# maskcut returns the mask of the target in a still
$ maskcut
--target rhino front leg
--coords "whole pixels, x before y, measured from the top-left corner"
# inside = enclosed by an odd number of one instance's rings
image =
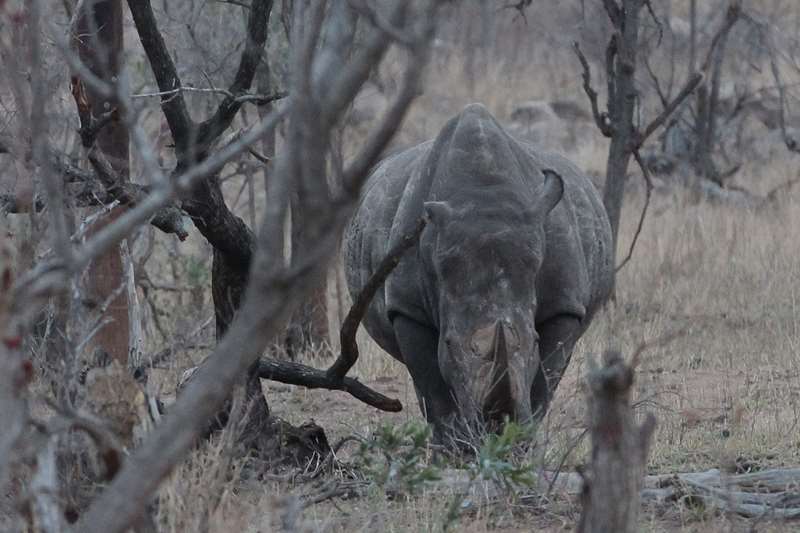
[[[575,344],[581,333],[581,322],[575,315],[558,315],[538,325],[537,330],[540,336],[539,347],[542,360],[540,368],[535,377],[531,392],[531,406],[536,420],[541,420],[546,413],[555,391],[569,363]]]
[[[450,389],[442,377],[438,364],[437,352],[438,348],[438,332],[434,329],[402,316],[397,316],[393,321],[394,330],[404,362],[408,369],[414,383],[421,411],[429,423],[433,424],[437,437],[441,437],[446,433],[448,424],[453,420],[456,413],[456,406],[450,393]]]

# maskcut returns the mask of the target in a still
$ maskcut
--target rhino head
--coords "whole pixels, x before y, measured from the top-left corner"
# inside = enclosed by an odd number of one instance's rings
[[[460,173],[456,181],[452,176],[446,181],[459,183],[459,188],[443,201],[428,201],[424,205],[429,222],[421,244],[425,249],[439,322],[438,366],[463,416],[468,419],[475,416],[494,427],[506,417],[523,423],[532,418],[530,390],[540,365],[538,336],[534,326],[537,307],[536,280],[545,254],[545,219],[562,197],[564,189],[562,178],[554,172],[520,167],[510,152],[510,140],[500,127],[481,113],[466,124],[458,124],[443,162],[435,172]],[[538,172],[540,183],[536,188],[524,185],[530,172]]]

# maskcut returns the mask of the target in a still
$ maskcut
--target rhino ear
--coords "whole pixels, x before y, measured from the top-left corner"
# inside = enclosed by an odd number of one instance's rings
[[[555,171],[551,169],[545,169],[541,172],[544,174],[545,180],[539,191],[539,211],[545,213],[549,213],[559,202],[562,198],[564,193],[564,187],[563,178]]]
[[[454,210],[447,202],[439,201],[430,201],[424,203],[424,207],[426,215],[431,222],[435,225],[440,226],[444,224],[453,217]]]

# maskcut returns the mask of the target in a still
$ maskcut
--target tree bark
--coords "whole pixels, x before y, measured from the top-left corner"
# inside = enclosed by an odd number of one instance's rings
[[[242,219],[229,210],[222,193],[217,173],[200,181],[181,205],[201,233],[213,247],[212,290],[215,311],[217,340],[221,340],[238,311],[247,282],[255,244],[255,236]],[[243,103],[235,98],[249,90],[262,59],[273,2],[269,0],[254,0],[247,13],[247,40],[233,81],[228,89],[232,96],[224,99],[211,117],[199,124],[194,123],[189,116],[182,93],[173,94],[162,99],[162,108],[176,145],[178,163],[175,173],[179,174],[199,161],[205,159],[221,135],[232,123]],[[128,1],[129,6],[139,35],[160,90],[167,91],[181,86],[180,78],[158,28],[156,19],[149,1]],[[264,432],[270,417],[267,401],[262,394],[257,364],[249,368],[246,384],[246,397],[250,406],[247,433],[254,436]],[[219,423],[227,420],[227,407],[217,416]]]
[[[327,312],[327,275],[318,279],[314,280],[314,286],[307,300],[301,303],[288,324],[283,342],[283,348],[288,358],[295,361],[303,352],[317,349],[330,343]],[[291,217],[291,248],[293,254],[308,247],[308,243],[303,230],[305,224],[301,217],[300,200],[296,199],[292,202]]]
[[[606,352],[603,368],[591,370],[587,379],[589,387],[588,425],[592,440],[591,461],[588,471],[584,473],[584,484],[582,494],[583,508],[578,529],[578,533],[633,533],[638,531],[637,521],[646,462],[651,437],[655,427],[655,418],[650,414],[641,426],[637,426],[630,403],[631,389],[634,377],[632,368],[625,364],[619,353]]]
[[[120,0],[99,0],[83,4],[84,9],[78,16],[76,43],[79,55],[92,72],[105,81],[114,83],[119,72],[119,63],[123,48],[122,4]],[[129,339],[127,293],[121,290],[108,307],[107,315],[112,321],[97,333],[92,343],[95,347],[103,350],[125,368],[128,361]],[[120,247],[116,247],[93,262],[89,269],[88,298],[98,304],[104,302],[125,283],[125,271]],[[129,161],[129,133],[117,112],[94,141],[105,156],[121,182],[129,181],[130,168]],[[97,120],[116,105],[104,98],[85,85],[91,117]],[[104,223],[109,223],[119,216],[126,208],[121,206],[111,212]],[[91,234],[103,228],[102,222]]]
[[[609,118],[614,130],[609,151],[603,200],[612,229],[613,249],[617,251],[619,227],[628,167],[632,153],[630,147],[634,140],[634,113],[638,96],[635,79],[639,33],[640,12],[645,3],[641,0],[624,0],[622,8],[617,10],[613,16],[609,13],[617,31],[612,37],[607,53],[609,84]]]

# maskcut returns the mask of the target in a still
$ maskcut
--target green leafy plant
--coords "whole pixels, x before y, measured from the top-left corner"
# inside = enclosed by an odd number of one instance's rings
[[[413,494],[419,490],[425,482],[440,479],[438,467],[428,464],[428,446],[432,434],[429,425],[416,421],[410,421],[398,426],[386,424],[378,427],[372,439],[363,441],[357,455],[358,461],[369,478],[389,495],[396,496]]]
[[[535,426],[528,424],[519,424],[506,419],[501,434],[491,433],[487,434],[477,452],[476,460],[466,465],[469,473],[468,494],[476,481],[492,481],[508,496],[514,497],[522,489],[534,487],[536,480],[533,464],[515,461],[514,454],[519,447],[532,441],[536,433]],[[471,506],[472,502],[462,494],[456,494],[447,507],[442,525],[443,531],[448,531],[458,518],[461,512]]]
[[[492,480],[502,487],[507,491],[511,491],[521,488],[529,488],[535,483],[536,477],[531,464],[516,464],[513,459],[514,452],[520,445],[530,442],[536,434],[533,425],[523,425],[506,420],[501,434],[489,433],[478,451],[477,461],[471,464],[472,479]]]

